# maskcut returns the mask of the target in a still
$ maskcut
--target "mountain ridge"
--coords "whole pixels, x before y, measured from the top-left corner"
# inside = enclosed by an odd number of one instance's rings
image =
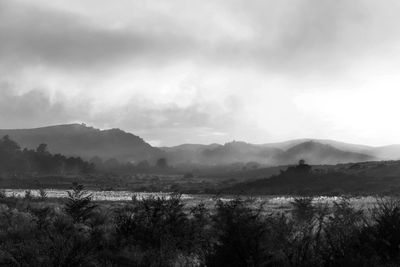
[[[8,135],[19,143],[22,147],[35,148],[41,143],[47,143],[50,151],[54,153],[62,153],[72,156],[80,156],[86,159],[97,156],[106,159],[114,158],[122,162],[138,162],[143,160],[154,161],[161,157],[167,158],[168,162],[173,165],[178,164],[221,165],[242,162],[257,162],[269,166],[293,163],[303,158],[309,162],[317,164],[332,164],[373,160],[393,160],[400,159],[400,145],[391,145],[378,147],[340,142],[335,140],[306,138],[290,140],[282,142],[259,144],[254,144],[242,141],[233,141],[222,144],[184,144],[167,147],[154,147],[138,136],[117,128],[101,130],[84,124],[74,123],[70,124],[61,124],[34,128],[6,129],[0,130],[0,136]]]
[[[8,135],[20,144],[24,148],[35,148],[41,143],[46,143],[52,153],[63,153],[69,156],[80,156],[87,159],[97,156],[106,159],[114,158],[120,161],[129,161],[152,160],[164,154],[160,149],[153,147],[138,136],[121,130],[117,128],[102,130],[87,126],[86,124],[64,124],[28,129],[12,129],[0,130],[0,136]]]

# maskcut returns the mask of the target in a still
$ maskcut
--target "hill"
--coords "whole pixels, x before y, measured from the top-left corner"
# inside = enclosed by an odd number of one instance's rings
[[[203,152],[206,150],[212,149],[222,146],[218,144],[203,145],[201,144],[183,144],[178,146],[170,147],[161,147],[160,149],[164,151],[166,154],[169,162],[173,164],[203,164]]]
[[[273,166],[290,164],[300,159],[304,159],[313,164],[331,164],[368,161],[378,159],[372,155],[348,151],[341,150],[331,145],[320,143],[316,141],[305,141],[300,143],[296,140],[283,143],[258,145],[235,141],[220,145],[216,144],[210,145],[186,145],[168,148],[162,148],[171,162],[175,164],[190,163],[194,163],[206,165],[222,165],[231,164],[239,162],[257,162],[264,165]]]
[[[345,164],[325,166],[311,166],[306,164],[288,167],[286,170],[281,170],[279,174],[264,178],[248,181],[241,182],[221,189],[221,193],[238,194],[266,195],[273,194],[280,195],[284,194],[317,195],[363,194],[362,195],[376,194],[389,195],[398,194],[400,187],[400,161],[392,161],[390,162],[369,162],[353,164]]]
[[[387,146],[377,147],[369,152],[375,155],[379,158],[386,160],[399,160],[400,158],[400,145],[391,145]]]
[[[290,140],[282,142],[270,143],[262,144],[262,146],[278,148],[280,149],[287,150],[293,147],[303,143],[310,142],[310,141],[332,146],[338,149],[346,151],[359,153],[363,153],[367,154],[374,150],[375,147],[364,145],[347,143],[334,140],[324,139],[320,139],[304,138],[302,139],[298,139]]]
[[[30,129],[0,130],[0,136],[8,135],[22,147],[31,149],[36,148],[39,144],[43,143],[47,144],[50,152],[55,153],[61,153],[68,156],[79,156],[85,159],[89,159],[95,156],[105,159],[109,159],[114,158],[120,161],[132,161],[151,160],[156,158],[163,154],[161,150],[153,147],[137,136],[118,129],[101,130],[81,124],[68,124]]]
[[[239,163],[257,162],[265,167],[291,164],[302,158],[313,164],[332,164],[378,160],[395,160],[400,159],[400,145],[376,147],[339,142],[334,140],[316,139],[297,139],[278,143],[260,144],[254,144],[237,141],[230,142],[223,144],[186,144],[170,147],[153,147],[138,136],[118,129],[101,130],[81,124],[67,124],[30,129],[0,130],[0,137],[8,135],[22,146],[32,149],[43,143],[48,144],[49,151],[53,153],[60,153],[70,156],[79,156],[87,160],[97,156],[105,160],[114,158],[122,162],[138,162],[143,160],[154,161],[161,157],[166,157],[169,165],[186,167],[221,166]]]
[[[272,165],[279,164],[276,160],[284,151],[280,149],[264,147],[260,147],[260,146],[243,142],[233,141],[217,147],[207,149],[202,152],[203,159],[205,164],[228,164],[238,162],[258,162],[264,164],[268,164]]]
[[[295,162],[296,160],[303,159],[312,164],[334,164],[351,162],[355,162],[370,161],[376,158],[370,155],[352,152],[346,151],[341,150],[334,147],[332,145],[322,144],[315,141],[308,141],[292,147],[284,152],[284,157],[281,161],[281,163],[286,163]]]

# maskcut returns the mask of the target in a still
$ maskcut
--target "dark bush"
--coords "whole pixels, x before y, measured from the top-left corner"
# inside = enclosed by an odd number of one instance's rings
[[[263,242],[267,236],[267,226],[261,213],[261,209],[252,209],[247,202],[240,199],[236,199],[226,203],[220,200],[216,203],[216,213],[212,216],[215,235],[217,238],[210,255],[207,255],[207,266],[260,266],[263,262],[267,261],[264,244]]]
[[[84,186],[74,183],[71,191],[67,191],[68,195],[67,201],[65,205],[65,210],[68,215],[70,215],[74,222],[84,222],[91,216],[93,209],[97,207],[92,202],[92,195],[87,193],[88,192],[84,190]]]
[[[391,199],[381,199],[377,205],[374,209],[372,213],[375,224],[371,227],[371,231],[374,235],[375,249],[379,254],[382,259],[389,262],[394,261],[399,262],[400,258],[400,204],[399,200]]]
[[[294,200],[290,203],[293,207],[293,209],[292,213],[296,220],[304,222],[310,221],[314,215],[314,207],[312,202],[314,198],[308,197],[301,197],[299,198],[294,198]]]
[[[120,246],[130,248],[132,252],[140,254],[141,258],[139,262],[132,262],[132,264],[147,266],[147,264],[156,263],[161,266],[167,266],[173,262],[180,254],[189,255],[191,251],[191,243],[189,218],[183,209],[183,205],[180,194],[173,194],[169,198],[159,197],[151,197],[140,201],[134,198],[130,207],[118,211],[115,221],[116,233]]]

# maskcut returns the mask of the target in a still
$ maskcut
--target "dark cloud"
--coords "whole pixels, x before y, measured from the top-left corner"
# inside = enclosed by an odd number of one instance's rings
[[[229,66],[233,65],[268,68],[272,71],[299,69],[319,70],[324,67],[333,68],[346,64],[387,43],[398,39],[398,23],[393,11],[385,16],[387,10],[399,10],[399,6],[390,0],[386,9],[372,1],[325,0],[321,1],[301,0],[294,3],[290,1],[220,1],[210,7],[210,18],[203,17],[204,27],[199,23],[190,23],[190,14],[183,18],[180,13],[150,13],[144,18],[118,28],[108,27],[89,19],[82,15],[38,5],[35,6],[12,1],[0,0],[0,57],[3,62],[42,64],[83,69],[96,65],[107,67],[133,60],[145,64],[157,64],[182,60],[204,61],[208,64]],[[219,20],[212,17],[211,8],[220,14]],[[179,1],[173,1],[169,4],[177,8],[183,4]],[[198,16],[195,9],[186,9],[182,12],[192,12],[194,17]],[[229,31],[225,29],[228,23],[234,23]],[[149,5],[159,5],[159,3],[150,1]],[[136,14],[142,10],[135,10]]]
[[[0,0],[0,59],[1,63],[44,65],[82,69],[100,65],[104,67],[111,67],[115,64],[135,59],[146,60],[150,57],[158,62],[163,60],[167,54],[180,54],[191,42],[184,36],[180,36],[166,32],[156,33],[128,28],[116,29],[101,27],[80,15],[28,5],[23,5],[4,0]]]
[[[73,112],[77,112],[76,110],[67,111],[63,104],[58,102],[52,103],[49,96],[41,90],[33,90],[20,94],[15,93],[11,88],[11,86],[3,83],[0,87],[0,123],[3,128],[17,128],[34,127],[39,125],[43,125],[62,122],[69,122],[73,117]]]

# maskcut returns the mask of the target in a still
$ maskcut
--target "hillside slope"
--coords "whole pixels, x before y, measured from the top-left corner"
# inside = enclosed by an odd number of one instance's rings
[[[0,130],[0,136],[8,135],[20,144],[24,148],[35,148],[42,143],[47,143],[49,150],[53,153],[61,153],[70,156],[78,156],[87,159],[97,156],[106,159],[114,158],[120,161],[130,161],[151,160],[163,154],[161,150],[153,147],[137,136],[118,129],[101,130],[81,124],[66,124],[32,129]]]
[[[324,144],[319,143],[314,141],[308,141],[295,146],[285,151],[284,158],[281,159],[281,163],[287,163],[296,162],[296,160],[303,159],[308,162],[312,164],[334,164],[352,162],[358,162],[374,160],[376,158],[370,155],[352,152],[340,150],[330,145]]]

